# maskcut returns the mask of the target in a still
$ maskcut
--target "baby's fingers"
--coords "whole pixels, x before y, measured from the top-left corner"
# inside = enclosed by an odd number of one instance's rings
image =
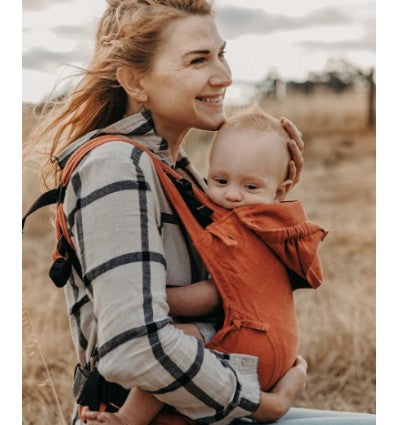
[[[90,411],[88,407],[84,406],[81,411],[81,415],[80,415],[83,422],[88,424],[89,425],[97,425],[98,423],[102,423],[101,419],[100,418],[101,413],[97,411]]]
[[[100,423],[110,425],[129,425],[129,423],[127,420],[117,413],[115,413],[101,412],[97,419]]]
[[[100,414],[101,413],[96,411],[92,411],[86,410],[82,415],[82,419],[91,420],[98,420],[98,418]]]

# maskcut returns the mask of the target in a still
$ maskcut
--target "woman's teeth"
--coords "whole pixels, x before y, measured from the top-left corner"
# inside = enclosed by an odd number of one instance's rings
[[[197,97],[198,100],[208,103],[218,103],[222,102],[222,97],[220,96],[218,97]]]

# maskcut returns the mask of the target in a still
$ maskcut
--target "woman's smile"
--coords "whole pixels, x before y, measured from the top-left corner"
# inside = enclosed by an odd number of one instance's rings
[[[204,103],[209,104],[213,106],[222,106],[223,104],[223,95],[217,95],[215,96],[200,96],[196,97],[196,100],[198,100]]]

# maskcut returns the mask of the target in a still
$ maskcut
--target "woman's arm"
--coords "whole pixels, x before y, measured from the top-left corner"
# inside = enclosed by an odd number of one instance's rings
[[[307,362],[301,356],[297,356],[295,364],[280,380],[275,386],[272,391],[268,393],[262,392],[260,399],[260,404],[258,408],[250,417],[259,422],[271,422],[276,420],[285,415],[292,406],[298,394],[304,390],[307,377]]]
[[[180,287],[166,288],[167,299],[170,309],[170,315],[177,316],[192,317],[211,314],[215,311],[217,307],[221,305],[221,298],[215,285],[209,279]]]
[[[259,405],[260,393],[255,361],[249,366],[242,360],[248,356],[231,354],[229,359],[205,349],[195,337],[185,335],[171,324],[166,296],[167,272],[164,249],[160,231],[159,184],[150,159],[139,150],[123,143],[110,143],[94,149],[77,167],[65,195],[65,207],[76,251],[82,266],[89,302],[77,299],[73,311],[77,318],[72,327],[80,327],[74,339],[78,352],[90,353],[95,347],[98,354],[98,371],[109,381],[118,383],[126,388],[139,387],[193,419],[205,419],[212,422],[229,423],[234,419],[253,413]]]

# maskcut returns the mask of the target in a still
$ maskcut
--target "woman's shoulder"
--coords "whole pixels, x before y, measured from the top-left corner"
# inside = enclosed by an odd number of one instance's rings
[[[148,154],[138,147],[132,145],[120,140],[118,141],[116,137],[115,140],[103,144],[94,148],[86,155],[84,157],[76,167],[76,171],[80,171],[92,169],[101,171],[101,173],[115,173],[119,174],[127,171],[129,174],[138,172],[149,176],[153,174],[154,167],[151,159]]]
[[[96,147],[85,155],[73,171],[69,187],[74,187],[73,191],[66,190],[72,198],[76,193],[76,187],[80,187],[79,192],[80,197],[90,196],[93,193],[104,190],[104,188],[122,187],[126,184],[136,184],[141,187],[146,186],[146,190],[151,190],[159,185],[154,183],[157,178],[156,173],[152,161],[148,155],[139,148],[116,139],[116,140]]]

